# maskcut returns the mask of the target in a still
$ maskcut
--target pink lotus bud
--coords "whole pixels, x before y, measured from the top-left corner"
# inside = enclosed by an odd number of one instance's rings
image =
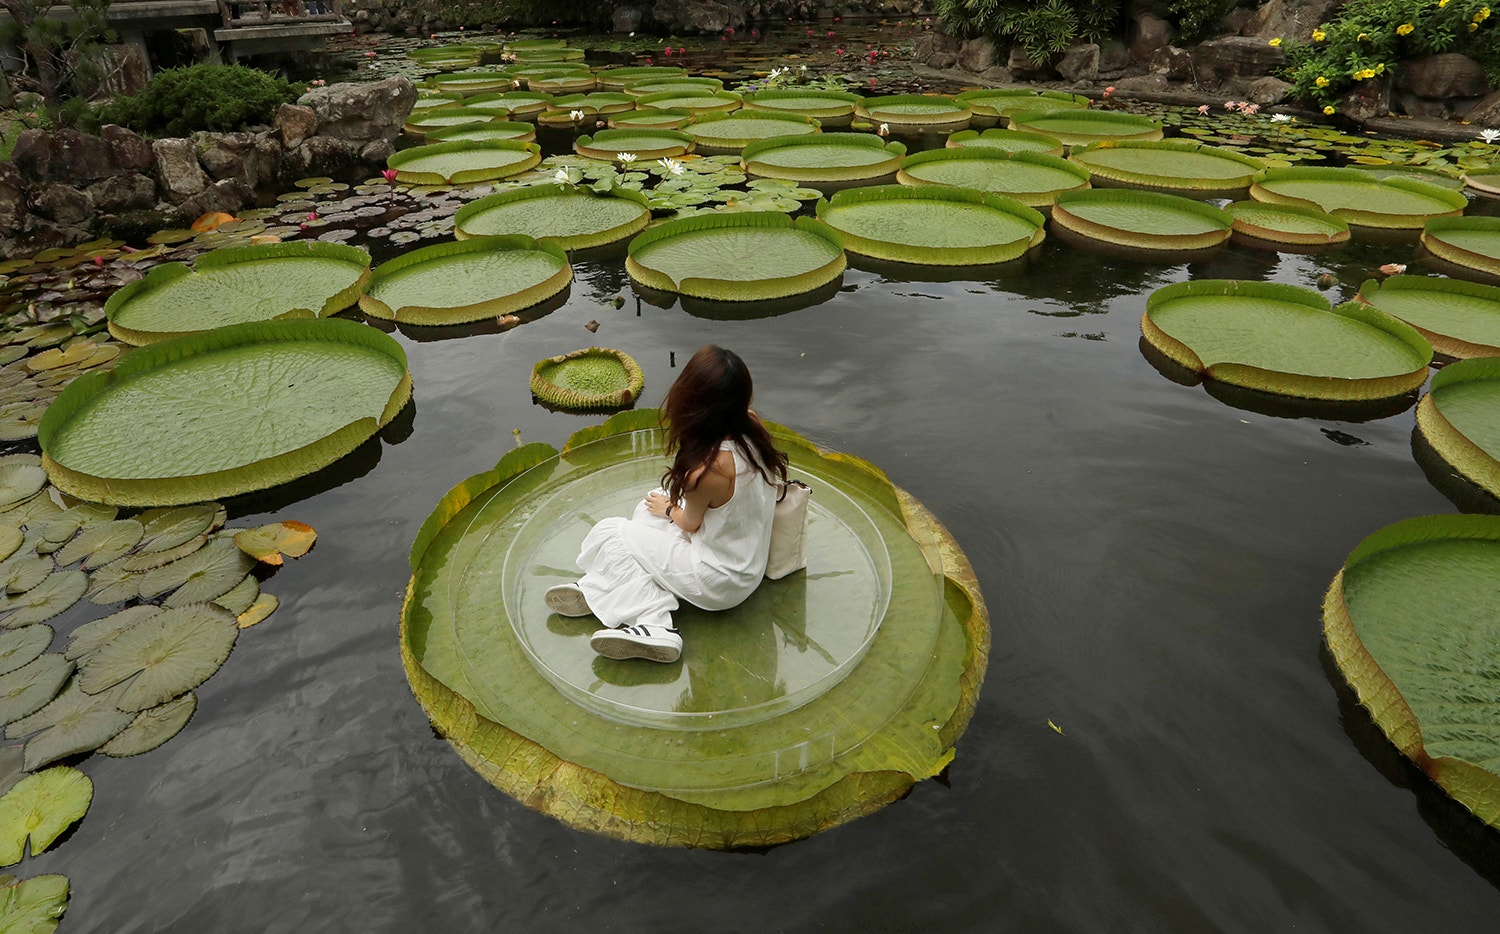
[[[388,168],[381,171],[382,177],[389,183],[393,183],[397,178],[398,174],[397,170]]]
[[[95,256],[91,259],[95,265],[101,267],[104,265],[104,260],[102,256]]]
[[[373,58],[377,56],[377,53],[374,51],[367,51],[363,54],[368,58]]]
[[[307,216],[307,220],[310,222],[318,220],[318,216],[315,211],[313,212],[308,212]]]

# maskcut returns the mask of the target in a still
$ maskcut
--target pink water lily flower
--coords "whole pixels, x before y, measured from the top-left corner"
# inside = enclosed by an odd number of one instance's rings
[[[1378,267],[1379,271],[1387,276],[1403,274],[1407,268],[1406,264],[1396,263],[1387,263]]]
[[[1200,115],[1206,115],[1209,111],[1209,105],[1203,104],[1198,107],[1197,110]]]
[[[393,183],[396,181],[398,173],[395,169],[388,168],[380,172],[385,181],[389,183]]]

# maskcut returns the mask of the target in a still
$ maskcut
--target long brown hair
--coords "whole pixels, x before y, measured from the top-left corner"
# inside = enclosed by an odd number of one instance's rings
[[[776,449],[769,432],[750,411],[754,385],[747,367],[738,355],[716,345],[705,345],[694,354],[668,392],[662,406],[662,419],[668,429],[668,452],[675,457],[662,478],[661,484],[675,502],[688,488],[688,478],[698,469],[708,470],[714,464],[721,441],[732,440],[740,446],[757,472],[768,484],[787,480],[787,455]]]

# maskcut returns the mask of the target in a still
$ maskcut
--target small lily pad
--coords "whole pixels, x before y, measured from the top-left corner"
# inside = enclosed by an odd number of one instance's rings
[[[256,563],[241,551],[230,538],[218,538],[186,557],[141,574],[139,585],[141,595],[149,600],[174,590],[165,603],[170,606],[213,600],[239,583]]]
[[[40,656],[52,644],[55,634],[51,627],[41,624],[37,624],[0,632],[0,674],[9,673],[25,666]]]
[[[50,575],[54,567],[54,562],[50,557],[30,555],[21,552],[0,563],[0,591],[7,595],[25,592],[37,586]]]
[[[104,606],[122,602],[139,596],[139,575],[131,571],[124,566],[125,559],[119,559],[94,570],[90,575],[88,592],[91,602],[100,606]]]
[[[46,473],[40,466],[27,464],[13,463],[0,465],[0,509],[22,501],[37,493],[46,483]]]
[[[16,553],[25,541],[25,535],[20,528],[12,526],[0,526],[0,561],[6,560]]]
[[[237,616],[237,625],[241,630],[255,625],[269,617],[279,606],[279,600],[274,594],[266,593],[260,593],[252,605]]]
[[[161,608],[153,605],[140,605],[131,607],[81,625],[72,631],[69,643],[64,652],[66,658],[76,660],[90,654],[109,642],[117,635],[136,623],[164,612]]]
[[[72,673],[74,666],[71,661],[58,654],[43,654],[26,665],[0,677],[0,722],[9,723],[38,711],[56,696]]]
[[[134,756],[151,750],[165,743],[183,729],[195,713],[197,705],[197,697],[192,691],[158,706],[140,712],[129,726],[113,739],[99,747],[98,751],[112,757]]]
[[[26,855],[28,841],[32,857],[44,852],[68,827],[85,817],[93,797],[93,783],[82,771],[66,766],[59,766],[25,777],[0,798],[0,865],[8,866],[19,862]]]
[[[70,608],[87,592],[89,585],[88,574],[79,570],[64,570],[51,574],[36,586],[21,594],[8,594],[0,598],[0,614],[6,614],[0,624],[10,629],[47,620]]]
[[[95,526],[77,536],[55,554],[55,559],[60,566],[70,565],[82,559],[83,570],[91,570],[125,555],[141,541],[144,531],[142,524],[134,519],[122,519]]]
[[[144,537],[137,551],[154,553],[173,549],[195,538],[211,528],[217,513],[215,507],[207,505],[196,505],[148,510],[135,518],[144,526]]]
[[[134,720],[134,713],[121,711],[115,704],[121,691],[115,690],[93,695],[83,693],[76,678],[69,682],[60,695],[38,711],[6,727],[6,737],[12,739],[29,736],[25,749],[25,765],[28,770],[34,770],[51,762],[77,754],[92,751],[118,734]]]
[[[138,711],[157,705],[199,685],[219,669],[232,650],[238,631],[234,616],[219,606],[201,603],[172,609],[138,622],[93,653],[81,668],[78,683],[85,692],[94,694],[124,683],[125,687],[114,702],[122,710]]]
[[[242,614],[251,607],[260,594],[259,583],[253,574],[248,574],[241,582],[224,594],[216,598],[212,602],[237,615]]]
[[[306,554],[316,541],[316,531],[309,525],[293,519],[235,532],[233,539],[236,545],[249,556],[262,563],[280,566],[283,562],[283,556],[297,558]]]
[[[52,934],[68,906],[69,884],[67,877],[57,874],[48,874],[0,886],[0,931],[22,934]]]

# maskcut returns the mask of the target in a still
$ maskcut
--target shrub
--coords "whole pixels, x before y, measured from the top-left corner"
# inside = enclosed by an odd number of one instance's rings
[[[1051,61],[1077,39],[1096,41],[1111,34],[1119,18],[1120,8],[1118,0],[1047,0],[1043,4],[1025,0],[936,0],[934,7],[952,34],[969,37],[988,36],[1002,45],[1019,44],[1033,61],[1039,63]]]
[[[155,136],[184,136],[198,130],[235,131],[257,123],[269,123],[280,104],[295,101],[302,89],[285,80],[252,68],[235,65],[194,65],[159,72],[139,94],[116,99],[100,109],[101,122],[117,123],[142,133]]]
[[[1189,41],[1198,41],[1211,37],[1220,31],[1224,19],[1238,4],[1237,0],[1171,0],[1167,9],[1175,24],[1180,38]]]
[[[1287,48],[1287,63],[1282,73],[1293,84],[1291,94],[1333,113],[1338,100],[1350,86],[1361,80],[1392,75],[1402,60],[1442,52],[1457,52],[1469,55],[1485,67],[1493,87],[1500,79],[1500,36],[1495,32],[1490,6],[1479,0],[1349,0],[1330,22],[1320,24],[1309,36]]]

